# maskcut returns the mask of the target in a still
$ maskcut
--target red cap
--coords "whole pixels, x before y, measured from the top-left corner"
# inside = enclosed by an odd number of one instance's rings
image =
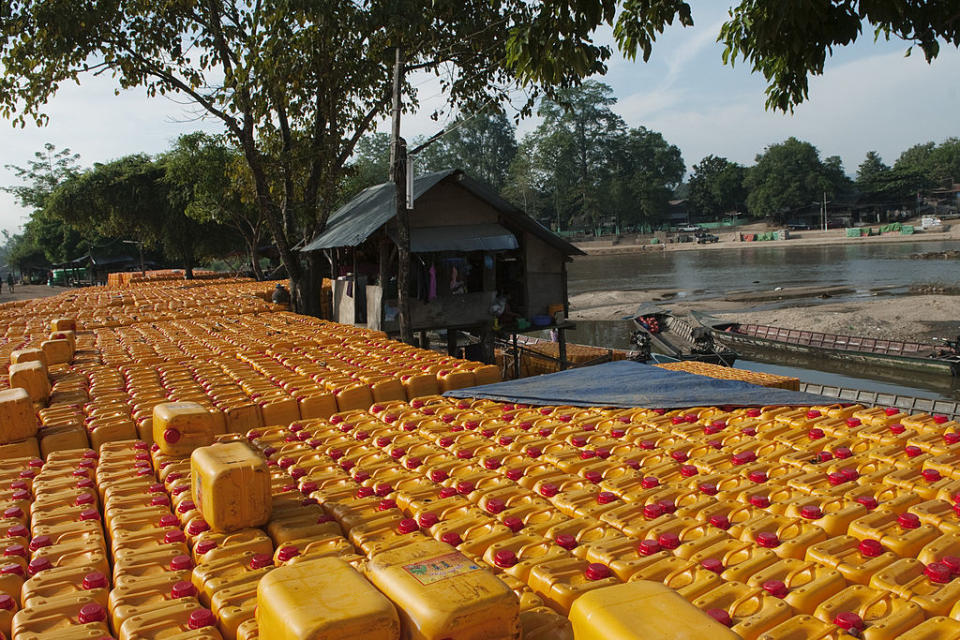
[[[542,453],[541,449],[537,447],[531,446],[524,451],[528,457],[535,458],[539,457]]]
[[[207,609],[198,609],[191,612],[188,621],[188,626],[191,630],[195,630],[207,627],[212,627],[216,625],[216,618],[212,612]]]
[[[188,571],[194,569],[194,563],[189,555],[177,555],[171,559],[169,567],[171,571]]]
[[[6,533],[6,537],[29,537],[30,533],[28,529],[23,525],[18,524],[12,526],[7,529]]]
[[[80,608],[78,615],[78,622],[85,624],[99,622],[105,622],[107,618],[107,611],[102,605],[95,603],[89,603]]]
[[[3,565],[0,569],[0,575],[17,575],[22,577],[26,576],[23,567],[19,564],[14,563],[12,564]]]
[[[166,532],[163,539],[164,543],[168,544],[181,543],[186,541],[186,537],[183,531],[178,529],[174,529]]]
[[[462,539],[458,533],[451,531],[449,531],[442,534],[439,540],[452,546],[457,546],[462,543]]]
[[[731,460],[734,465],[741,465],[750,463],[756,461],[756,454],[752,451],[742,451],[732,456]]]
[[[808,431],[808,438],[811,440],[816,440],[824,438],[825,434],[823,430],[819,428],[813,428]]]
[[[502,520],[502,523],[509,528],[512,532],[516,533],[523,529],[524,525],[523,521],[519,517],[515,516],[508,516]]]
[[[276,554],[277,560],[280,562],[286,562],[301,554],[297,546],[289,545],[279,549]]]
[[[24,517],[24,513],[21,507],[17,506],[13,506],[8,508],[3,511],[3,518],[15,519]]]
[[[539,493],[543,496],[548,498],[553,497],[559,493],[559,488],[555,485],[551,483],[543,483],[539,489]]]
[[[436,483],[442,482],[448,478],[447,472],[443,470],[432,470],[429,474],[430,480]]]
[[[36,551],[41,548],[49,546],[53,544],[50,536],[46,535],[42,535],[34,537],[30,542],[29,547],[31,552]]]
[[[393,509],[397,507],[397,504],[395,500],[389,498],[385,498],[378,503],[376,509],[378,511],[385,511]]]
[[[150,502],[149,501],[150,506],[165,506],[170,504],[170,498],[165,494],[152,495]]]
[[[926,566],[924,570],[925,576],[932,582],[936,584],[947,584],[952,578],[952,572],[949,566],[941,562],[934,562]]]
[[[755,540],[758,545],[764,548],[776,548],[781,543],[776,533],[770,532],[760,532],[755,535]]]
[[[587,460],[592,459],[596,457],[596,451],[589,449],[584,449],[579,452],[579,458],[582,460]]]
[[[618,497],[615,493],[606,491],[602,491],[598,493],[596,500],[598,504],[604,505],[609,504],[617,500]]]
[[[379,497],[384,498],[390,494],[393,490],[392,486],[386,483],[380,483],[374,486],[374,493]]]
[[[90,591],[92,589],[107,589],[107,577],[98,571],[93,571],[82,577],[84,581],[80,584],[86,591]]]
[[[810,520],[815,520],[819,519],[824,516],[820,507],[815,505],[804,505],[800,510],[800,516],[805,519]]]
[[[28,574],[31,576],[35,575],[41,571],[49,569],[53,566],[50,560],[46,557],[37,557],[30,562],[27,569]]]
[[[768,593],[773,596],[781,599],[785,598],[789,591],[785,583],[779,580],[769,580],[762,583],[762,588]]]
[[[888,407],[884,409],[884,411],[886,416],[891,416],[899,414],[901,410],[895,407]]]
[[[495,458],[486,458],[483,462],[484,467],[489,470],[494,470],[500,467],[501,463],[499,459]]]
[[[680,546],[681,541],[678,535],[672,532],[667,532],[660,535],[657,541],[661,548],[672,550]]]
[[[846,422],[849,427],[854,428],[860,426],[862,423],[860,419],[855,417],[850,417],[852,418],[848,418]]]
[[[513,436],[506,435],[502,436],[498,439],[498,443],[502,446],[507,446],[513,443],[514,439]]]
[[[933,419],[934,423],[939,424],[943,424],[947,422],[949,418],[945,415],[935,414],[937,415],[933,415]]]
[[[578,447],[584,447],[587,443],[587,438],[580,435],[570,437],[570,442],[573,446]],[[542,436],[546,437],[549,433],[546,434],[542,433],[545,430],[541,430],[541,434]]]
[[[647,539],[641,541],[637,546],[637,553],[641,556],[649,556],[661,551],[660,543],[656,540],[651,539]]]
[[[679,470],[682,477],[687,478],[692,477],[698,475],[699,472],[696,466],[690,465],[685,465],[681,465]]]
[[[179,441],[181,437],[181,434],[179,430],[172,428],[167,428],[163,433],[164,441],[170,444],[173,444]]]
[[[770,507],[770,502],[769,497],[760,495],[754,495],[749,498],[750,504],[755,507],[763,509]]]
[[[171,598],[175,599],[196,596],[197,590],[195,586],[190,581],[178,581],[172,586],[170,594]]]
[[[851,612],[842,612],[837,614],[834,620],[834,624],[844,630],[854,630],[861,631],[866,627],[859,615]]]
[[[19,556],[24,558],[28,558],[27,549],[23,545],[19,544],[9,545],[4,551],[2,556],[6,557],[15,556]]]
[[[518,467],[514,467],[507,470],[504,474],[511,480],[516,481],[523,477],[525,472],[524,468]]]
[[[590,581],[602,580],[611,577],[612,573],[610,569],[605,565],[597,563],[591,563],[586,567],[584,574]]]
[[[640,448],[644,450],[652,450],[657,448],[656,442],[649,440],[645,440],[637,443]]]
[[[210,530],[210,526],[203,518],[196,518],[189,522],[186,528],[186,533],[193,537],[203,532]]]
[[[710,517],[709,522],[712,526],[725,530],[729,529],[731,525],[728,516],[719,514]]]
[[[571,535],[567,534],[560,534],[555,537],[555,543],[559,546],[567,550],[571,550],[577,547],[578,543],[575,537]]]
[[[217,547],[217,543],[212,540],[201,540],[195,545],[194,552],[199,555],[202,555],[212,550]]]
[[[586,480],[594,484],[599,484],[603,479],[602,473],[597,470],[589,470],[584,473],[583,476]]]
[[[678,462],[685,462],[688,458],[687,452],[680,450],[672,452],[670,455],[673,459]]]
[[[832,472],[827,475],[828,482],[833,486],[836,486],[842,484],[847,481],[843,473],[839,472]]]
[[[397,526],[397,533],[402,534],[408,534],[419,530],[419,526],[416,520],[411,518],[402,519]]]
[[[506,504],[502,499],[496,498],[491,498],[486,501],[485,509],[488,513],[495,514],[502,512],[506,508]]]
[[[457,493],[463,495],[467,495],[471,493],[475,490],[475,484],[469,481],[461,481],[457,483],[456,488]]]
[[[660,485],[659,478],[652,476],[647,476],[642,479],[641,484],[641,488],[647,489],[656,487]]]
[[[259,553],[252,556],[248,564],[248,568],[252,570],[257,570],[273,565],[273,560],[270,554]],[[283,550],[290,549],[295,549],[295,547],[287,547]],[[284,561],[288,559],[290,558],[285,558]]]
[[[16,603],[12,597],[6,594],[0,594],[0,610],[4,610],[13,611],[16,607]]]
[[[838,459],[846,459],[852,457],[853,453],[851,449],[847,447],[839,447],[833,450],[834,456]]]
[[[706,611],[707,615],[711,617],[722,625],[729,627],[733,626],[733,621],[729,613],[723,609],[714,608]]]
[[[718,493],[718,489],[715,483],[705,483],[700,484],[698,488],[700,492],[706,495],[713,496]]]
[[[960,574],[960,557],[956,556],[943,556],[940,561],[942,563],[948,567],[953,575]]]
[[[436,524],[439,520],[438,516],[432,512],[424,512],[419,515],[418,520],[418,524],[420,528],[427,529],[431,527]]]
[[[446,498],[451,497],[458,494],[456,488],[452,487],[442,487],[438,492],[438,497],[442,499],[442,498]]]
[[[648,504],[643,506],[643,514],[646,519],[651,520],[655,519],[663,515],[664,511],[662,506],[656,503]]]
[[[767,482],[768,478],[766,472],[758,470],[756,470],[749,472],[748,477],[750,481],[755,483],[760,484]]]
[[[946,444],[952,445],[955,444],[960,443],[960,432],[949,432],[944,434],[943,438]]]
[[[912,458],[918,456],[923,453],[921,448],[913,445],[909,445],[904,448],[904,451],[908,457]]]
[[[721,560],[717,558],[710,557],[705,559],[701,561],[700,566],[705,569],[712,572],[717,574],[721,574],[725,569]]]
[[[512,550],[506,549],[500,549],[494,555],[494,565],[500,568],[509,568],[515,566],[519,560],[516,555]]]
[[[930,483],[936,482],[942,479],[941,473],[935,469],[925,469],[920,472],[924,480]]]
[[[902,424],[898,423],[894,423],[887,426],[890,432],[897,435],[902,434],[907,430]]]
[[[898,525],[903,529],[918,529],[921,525],[921,521],[917,515],[909,512],[905,512],[898,515],[897,520]]]
[[[374,495],[374,491],[373,487],[365,486],[360,486],[355,493],[356,498],[360,499],[363,498],[370,497]]]
[[[863,539],[858,545],[858,550],[861,555],[865,557],[876,557],[884,553],[884,549],[882,545],[879,541],[872,539]]]
[[[809,419],[814,419],[819,417],[823,414],[818,410],[812,409],[814,410],[809,410],[805,416]]]

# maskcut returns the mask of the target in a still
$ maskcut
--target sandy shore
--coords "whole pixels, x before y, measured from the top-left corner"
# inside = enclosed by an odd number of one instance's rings
[[[945,231],[940,232],[926,231],[907,236],[896,234],[890,235],[855,238],[846,238],[844,229],[818,230],[791,232],[791,239],[752,243],[738,242],[738,233],[752,233],[768,231],[765,225],[752,225],[739,227],[737,232],[728,231],[712,232],[720,238],[718,243],[700,245],[693,243],[667,244],[650,245],[649,240],[626,236],[616,245],[610,240],[603,240],[576,242],[576,246],[590,255],[616,255],[655,251],[708,251],[730,249],[740,249],[753,246],[774,247],[786,246],[841,245],[930,241],[960,240],[960,223],[946,224]]]
[[[0,304],[13,301],[19,301],[36,298],[52,297],[62,292],[72,290],[72,288],[68,287],[37,285],[15,285],[13,293],[11,295],[8,285],[4,282],[0,291]]]

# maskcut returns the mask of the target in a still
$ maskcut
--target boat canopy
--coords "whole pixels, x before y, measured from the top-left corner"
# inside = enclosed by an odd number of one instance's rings
[[[837,404],[837,399],[811,394],[763,387],[740,381],[722,380],[661,368],[632,361],[617,361],[598,365],[573,369],[545,375],[445,392],[444,396],[460,398],[483,398],[506,402],[536,405],[559,405],[634,408],[664,408],[669,409],[717,406],[747,407],[776,405],[803,406]]]

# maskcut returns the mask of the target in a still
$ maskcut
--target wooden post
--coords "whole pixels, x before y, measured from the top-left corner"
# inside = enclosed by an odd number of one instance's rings
[[[406,144],[400,134],[401,102],[401,93],[403,74],[403,61],[401,49],[398,45],[395,54],[395,64],[393,76],[393,112],[391,158],[391,179],[395,185],[396,198],[395,202],[397,225],[398,273],[397,281],[398,291],[398,318],[401,342],[413,344],[413,334],[411,324],[410,303],[408,294],[410,265],[409,244],[409,223],[406,205],[406,165],[407,161]]]

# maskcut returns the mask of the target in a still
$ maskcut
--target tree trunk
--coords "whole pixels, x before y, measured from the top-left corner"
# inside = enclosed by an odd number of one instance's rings
[[[194,257],[192,252],[188,252],[184,257],[184,264],[185,280],[194,280],[194,274],[193,270],[194,266]]]
[[[403,76],[403,56],[399,46],[395,53],[395,63],[393,79],[393,107],[391,169],[391,177],[396,187],[395,202],[397,223],[398,273],[397,279],[398,293],[398,317],[401,341],[413,345],[412,319],[410,310],[409,287],[410,258],[409,251],[409,223],[406,205],[406,173],[407,155],[406,142],[400,135],[401,105],[401,91]]]
[[[255,278],[258,281],[263,281],[265,278],[259,262],[257,242],[251,243],[248,242],[248,249],[251,268]]]

